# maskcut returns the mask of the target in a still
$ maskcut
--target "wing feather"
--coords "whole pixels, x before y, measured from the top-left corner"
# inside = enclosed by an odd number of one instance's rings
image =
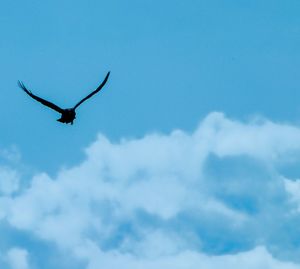
[[[75,109],[85,101],[101,90],[106,83],[110,74],[110,72],[108,72],[105,78],[101,84],[99,85],[97,89],[92,92],[84,98],[77,103],[73,108],[74,109]]]
[[[35,95],[30,91],[27,89],[23,83],[24,82],[18,81],[18,83],[19,87],[25,91],[28,95],[37,101],[50,108],[60,113],[64,112],[63,111],[63,109],[54,104],[53,103],[39,97]]]

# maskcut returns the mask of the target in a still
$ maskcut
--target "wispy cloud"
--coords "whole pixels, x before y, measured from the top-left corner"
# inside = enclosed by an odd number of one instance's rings
[[[11,268],[12,269],[28,269],[30,268],[28,262],[28,253],[26,250],[18,248],[13,248],[8,251],[6,256],[7,262],[7,263]]]
[[[300,242],[298,238],[300,226],[299,207],[300,195],[298,179],[285,173],[300,160],[300,127],[275,123],[262,119],[256,119],[250,122],[241,122],[226,118],[222,113],[210,113],[192,134],[177,130],[168,135],[150,134],[140,139],[124,139],[115,144],[101,134],[87,149],[85,160],[77,166],[61,170],[54,179],[45,173],[36,174],[27,188],[18,186],[13,175],[9,181],[15,183],[2,186],[0,218],[13,228],[34,236],[38,241],[51,243],[59,251],[70,255],[67,259],[85,263],[87,269],[100,268],[250,268],[300,268],[299,262]],[[33,254],[36,250],[29,246],[26,251]],[[300,171],[293,169],[293,173],[300,176]],[[8,173],[3,179],[9,179]],[[19,172],[11,172],[15,176]],[[13,192],[19,187],[19,192]]]

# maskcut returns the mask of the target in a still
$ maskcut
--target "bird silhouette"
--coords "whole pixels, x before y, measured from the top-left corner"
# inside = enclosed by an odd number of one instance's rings
[[[68,124],[69,123],[73,124],[74,119],[76,118],[76,114],[75,109],[79,106],[85,101],[101,90],[106,83],[110,74],[110,72],[108,72],[105,78],[101,84],[99,85],[97,89],[92,92],[84,98],[78,102],[75,106],[71,108],[63,109],[53,103],[48,101],[33,94],[31,91],[27,89],[23,83],[24,82],[18,81],[18,83],[19,87],[25,91],[28,95],[37,101],[50,108],[62,114],[61,115],[61,116],[57,121]]]

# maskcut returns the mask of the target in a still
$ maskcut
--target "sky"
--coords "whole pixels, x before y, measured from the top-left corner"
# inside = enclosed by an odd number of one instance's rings
[[[247,1],[196,0],[88,1],[53,0],[49,1],[2,1],[0,11],[0,64],[2,97],[0,101],[1,128],[0,135],[0,267],[6,269],[70,268],[79,269],[200,269],[238,268],[251,269],[300,269],[300,116],[298,71],[300,67],[300,1],[259,0]],[[71,107],[100,84],[109,70],[112,74],[102,91],[79,107],[74,125],[64,125],[56,121],[60,115],[28,97],[16,84],[19,79],[34,93],[63,107]]]

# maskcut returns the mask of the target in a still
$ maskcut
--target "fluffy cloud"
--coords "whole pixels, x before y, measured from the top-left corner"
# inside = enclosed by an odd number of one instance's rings
[[[30,185],[14,193],[18,185],[4,185],[0,199],[0,215],[12,228],[34,236],[38,241],[53,243],[60,253],[69,253],[69,259],[84,262],[87,269],[100,268],[232,268],[300,268],[300,240],[297,240],[300,231],[300,190],[297,176],[300,172],[296,165],[300,158],[300,128],[291,125],[274,123],[259,118],[245,123],[229,119],[220,113],[211,113],[202,121],[197,129],[191,134],[177,130],[168,135],[156,134],[148,135],[140,139],[122,140],[118,143],[113,143],[100,134],[96,141],[86,149],[86,159],[77,166],[59,171],[55,179],[44,173],[36,174],[32,179]],[[13,173],[2,178],[14,178],[17,173]],[[290,177],[291,170],[294,176]]]

